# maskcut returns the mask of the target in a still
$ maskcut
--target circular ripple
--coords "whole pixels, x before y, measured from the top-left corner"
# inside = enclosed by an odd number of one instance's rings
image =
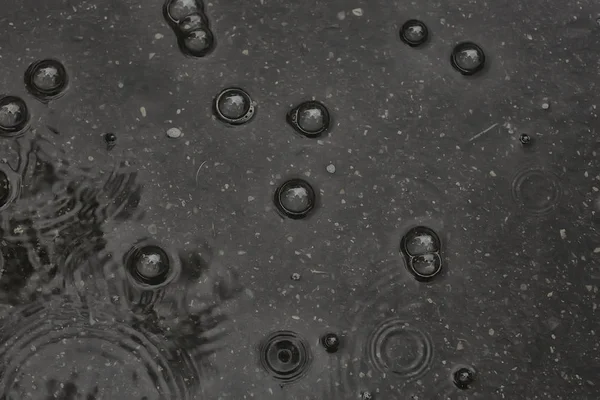
[[[401,28],[400,33],[400,37],[402,41],[412,47],[416,47],[422,45],[427,41],[428,37],[428,29],[426,25],[422,22],[418,20],[413,19],[406,22]]]
[[[555,208],[561,197],[561,187],[558,177],[552,173],[545,170],[543,168],[533,167],[518,172],[515,176],[512,182],[512,195],[514,200],[527,211],[533,214],[538,215],[549,213]]]
[[[327,131],[330,125],[330,115],[326,107],[321,103],[317,101],[309,101],[301,104],[297,107],[291,110],[287,117],[288,122],[292,125],[297,132],[307,137],[315,138]]]
[[[314,208],[316,201],[316,195],[311,185],[307,182],[301,179],[292,179],[282,184],[276,191],[274,197],[274,201],[277,208],[283,215],[293,219],[301,219],[306,217]]]
[[[300,379],[307,371],[310,366],[311,356],[309,347],[303,339],[293,332],[289,331],[279,331],[271,334],[263,340],[259,347],[260,359],[263,368],[276,379],[282,382],[291,383]]]
[[[28,108],[25,102],[21,98],[14,96],[2,96],[0,99],[0,136],[11,137],[17,136],[24,132],[29,122],[30,117]]]
[[[46,59],[32,63],[25,72],[25,84],[29,92],[38,98],[46,100],[56,98],[62,94],[67,86],[68,82],[68,76],[65,68],[59,61],[51,59]]]
[[[485,62],[485,54],[481,48],[477,44],[470,42],[464,42],[455,46],[451,55],[451,62],[454,68],[464,75],[472,75],[483,69]]]
[[[165,10],[169,18],[174,22],[178,22],[186,17],[197,13],[202,12],[201,5],[195,0],[167,0],[167,2],[165,5]]]
[[[176,399],[188,398],[177,382],[179,378],[171,366],[156,338],[117,321],[114,317],[83,309],[76,309],[62,302],[56,304],[36,305],[12,314],[10,321],[4,321],[2,341],[4,345],[0,350],[3,372],[0,382],[4,400],[54,398],[59,393],[59,398],[67,398],[68,393],[76,393],[86,398]]]
[[[368,355],[371,362],[377,369],[384,373],[391,373],[400,377],[408,379],[416,378],[424,374],[430,366],[433,356],[433,349],[429,337],[416,328],[401,320],[393,318],[379,324],[370,335],[368,345]]]
[[[151,241],[143,241],[134,245],[124,256],[124,263],[131,281],[134,285],[146,290],[151,290],[160,288],[167,285],[179,276],[180,268],[179,257],[175,256],[169,252],[165,251],[160,245]]]
[[[214,46],[214,38],[212,32],[206,28],[202,28],[190,32],[183,37],[182,46],[182,51],[187,54],[196,57],[202,57],[206,55],[211,52]]]
[[[438,235],[430,228],[422,226],[418,226],[411,229],[402,237],[401,244],[402,250],[407,254],[411,256],[416,256],[426,254],[426,253],[437,252],[441,250],[441,243]]]
[[[224,90],[215,98],[214,107],[216,116],[222,121],[234,125],[241,125],[251,120],[255,112],[255,108],[253,102],[248,93],[241,89],[237,88],[229,88]]]

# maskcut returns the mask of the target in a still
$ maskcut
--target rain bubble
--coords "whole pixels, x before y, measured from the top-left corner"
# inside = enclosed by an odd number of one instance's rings
[[[51,59],[48,59],[35,62],[28,67],[25,74],[25,84],[29,92],[40,99],[47,100],[56,98],[63,93],[68,83],[68,76],[65,68],[59,61]]]
[[[175,22],[177,22],[192,14],[194,14],[203,11],[199,5],[196,0],[168,0],[165,6],[166,11],[169,18]]]
[[[525,134],[521,134],[519,139],[520,141],[523,145],[527,145],[531,143],[532,140],[530,136],[529,135],[524,133]]]
[[[127,253],[124,258],[124,264],[131,277],[138,283],[146,287],[160,287],[172,281],[178,270],[178,265],[175,257],[170,256],[164,249],[153,243],[146,242],[134,245]]]
[[[442,265],[440,256],[436,253],[431,253],[427,254],[421,255],[411,258],[409,262],[409,266],[414,275],[418,278],[425,279],[430,279],[434,277],[441,271]]]
[[[11,137],[16,136],[22,133],[27,126],[30,117],[27,105],[21,98],[14,96],[4,96],[0,98],[0,136]]]
[[[466,390],[471,386],[474,381],[476,376],[475,371],[470,368],[462,367],[458,369],[453,373],[453,381],[456,386],[461,389]]]
[[[330,116],[326,107],[321,103],[317,101],[309,101],[301,104],[297,107],[291,110],[287,117],[288,122],[293,126],[295,130],[305,136],[313,138],[318,137],[328,129],[330,124]]]
[[[197,29],[187,34],[183,39],[183,47],[182,49],[185,53],[195,57],[202,57],[208,54],[213,48],[214,40],[212,33],[207,29]]]
[[[214,104],[215,113],[218,118],[224,122],[234,125],[239,125],[247,122],[253,117],[255,110],[253,102],[248,93],[241,89],[237,88],[229,88],[222,91],[216,98]]]
[[[113,133],[107,133],[104,135],[104,139],[107,144],[112,144],[116,142],[117,138],[115,134]]]
[[[260,356],[260,360],[263,367],[272,377],[281,382],[290,383],[299,380],[306,372],[310,366],[311,358],[310,349],[306,342],[295,333],[290,331],[279,331],[271,334],[265,338],[259,346]]]
[[[485,55],[482,49],[477,44],[470,42],[464,42],[455,46],[452,52],[451,58],[451,62],[454,68],[464,75],[472,75],[483,69],[485,62]]]
[[[178,25],[179,28],[182,33],[187,34],[193,31],[208,27],[208,23],[206,17],[202,14],[195,13],[197,14],[192,14],[187,16],[180,21]]]
[[[406,22],[402,27],[400,31],[400,37],[402,41],[412,47],[416,47],[422,45],[427,41],[428,37],[428,29],[426,25],[422,22],[418,20],[413,19]]]
[[[338,336],[334,333],[328,333],[321,338],[321,343],[324,347],[328,353],[334,353],[338,351],[340,344],[340,340]]]
[[[113,149],[116,145],[117,137],[114,133],[109,132],[104,135],[104,140],[106,144],[108,150],[109,150]]]
[[[316,198],[315,192],[308,182],[300,179],[293,179],[284,183],[276,190],[274,198],[275,204],[279,211],[284,215],[293,219],[300,219],[306,217],[315,206]]]
[[[419,226],[409,230],[402,239],[401,245],[406,253],[411,256],[421,255],[427,253],[436,252],[440,250],[440,240],[437,234],[431,229],[423,226]]]

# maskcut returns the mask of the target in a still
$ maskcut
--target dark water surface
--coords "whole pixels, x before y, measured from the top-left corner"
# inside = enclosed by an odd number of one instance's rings
[[[597,400],[600,396],[599,288],[600,284],[600,134],[597,72],[600,58],[600,7],[594,0],[489,2],[323,1],[81,0],[7,0],[1,5],[0,43],[0,400],[263,400],[502,400]]]

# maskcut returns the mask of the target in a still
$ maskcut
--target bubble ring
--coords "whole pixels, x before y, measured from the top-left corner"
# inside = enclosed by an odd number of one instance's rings
[[[214,101],[214,109],[215,113],[220,120],[229,124],[234,125],[240,125],[245,123],[251,120],[255,113],[255,106],[249,94],[245,90],[238,88],[234,87],[232,88],[228,88],[221,91]],[[222,99],[226,96],[231,94],[240,95],[244,100],[247,105],[247,107],[244,113],[241,117],[237,118],[230,118],[224,114],[220,107],[220,103]]]
[[[271,333],[261,343],[259,347],[260,361],[264,369],[274,378],[279,381],[286,383],[291,383],[295,382],[303,377],[309,369],[312,359],[309,347],[303,339],[294,332],[285,330]]]
[[[519,171],[514,177],[511,186],[511,190],[513,199],[518,202],[522,208],[536,215],[543,215],[552,211],[556,206],[559,201],[562,194],[558,178],[556,175],[539,167],[534,167]],[[540,205],[528,203],[528,200],[523,192],[526,184],[532,180],[548,181],[550,192],[550,196]]]
[[[420,330],[397,318],[392,318],[382,322],[373,330],[369,336],[367,349],[370,361],[381,373],[392,373],[400,377],[408,379],[414,379],[420,377],[427,371],[431,364],[433,359],[433,347],[430,338]],[[386,343],[391,337],[401,335],[411,340],[419,351],[417,356],[407,364],[399,366],[392,366],[390,360],[386,360],[384,355]]]

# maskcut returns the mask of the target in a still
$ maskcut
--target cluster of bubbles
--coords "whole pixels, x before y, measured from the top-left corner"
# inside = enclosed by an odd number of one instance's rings
[[[441,243],[440,239],[436,232],[429,228],[424,226],[418,226],[410,229],[402,238],[400,244],[401,250],[409,270],[413,274],[417,280],[424,281],[430,280],[437,276],[442,270]]]
[[[166,18],[176,35],[179,47],[184,54],[195,57],[203,57],[210,53],[215,47],[215,39],[209,25],[209,21],[204,11],[204,5],[202,0],[167,0],[164,6],[164,13]]]
[[[51,59],[45,59],[34,62],[27,68],[24,78],[25,85],[28,92],[40,101],[45,102],[59,97],[64,94],[68,84],[68,76],[65,68],[59,61]],[[5,137],[16,137],[20,136],[27,131],[31,117],[29,109],[26,103],[22,98],[11,95],[2,95],[0,98],[0,136]]]
[[[311,347],[307,341],[295,332],[287,330],[283,330],[274,332],[266,336],[261,342],[259,346],[260,362],[265,371],[281,384],[289,384],[297,381],[303,377],[308,371],[311,365],[312,359]],[[326,352],[331,354],[337,352],[341,346],[341,341],[338,335],[334,333],[327,333],[320,338],[320,342]]]
[[[276,208],[281,215],[293,219],[302,219],[308,216],[315,207],[316,203],[316,193],[310,184],[302,179],[292,179],[286,181],[277,188],[273,198]],[[294,129],[298,133],[307,138],[317,138],[329,130],[331,122],[330,113],[325,105],[320,102],[312,100],[301,103],[294,107],[288,112],[286,120]],[[255,113],[255,104],[247,92],[239,88],[227,88],[219,93],[215,98],[213,107],[216,118],[230,125],[241,125],[251,120]]]
[[[463,75],[472,75],[482,70],[485,65],[485,54],[482,48],[475,43],[466,41],[459,43],[452,49],[450,60],[453,67]],[[429,40],[429,31],[426,25],[421,21],[415,19],[411,19],[404,23],[400,30],[400,38],[403,42],[412,47],[418,47],[423,45]]]

